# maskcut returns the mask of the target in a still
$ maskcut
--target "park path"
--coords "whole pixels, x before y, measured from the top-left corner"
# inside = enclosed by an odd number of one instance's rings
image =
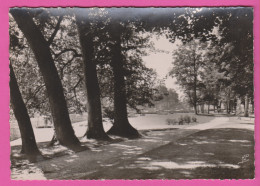
[[[81,177],[80,179],[166,179],[254,179],[254,121],[245,117],[243,120],[231,121],[227,118],[223,117],[213,120],[212,122],[189,127],[185,128],[191,130],[198,129],[190,134],[182,137],[167,144],[146,152],[131,159],[119,162],[117,165],[101,169],[86,176]]]
[[[252,130],[254,125],[238,124],[229,121],[229,118],[225,117],[217,117],[207,123],[188,126],[182,129],[154,130],[150,130],[142,131],[143,137],[139,139],[129,140],[109,144],[96,147],[90,147],[90,150],[76,153],[72,152],[68,155],[54,158],[49,160],[39,162],[31,165],[26,171],[31,173],[26,176],[21,174],[21,172],[12,171],[11,177],[14,179],[37,179],[86,179],[91,178],[95,179],[104,178],[112,178],[106,175],[110,171],[111,173],[122,164],[126,162],[135,160],[144,154],[155,150],[156,149],[164,147],[177,141],[188,137],[201,131],[205,131],[212,128],[217,129],[229,128],[231,126],[234,128],[239,128]],[[122,171],[119,168],[118,171]],[[106,174],[103,174],[105,170]],[[101,176],[96,177],[97,175]]]

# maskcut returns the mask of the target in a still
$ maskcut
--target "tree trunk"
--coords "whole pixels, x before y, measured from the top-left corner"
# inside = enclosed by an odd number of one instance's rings
[[[251,113],[254,114],[254,100],[255,99],[251,98],[251,107],[252,105]]]
[[[233,106],[233,109],[236,116],[237,110],[237,99],[235,98]]]
[[[198,105],[194,104],[194,112],[196,116],[198,114],[197,110],[197,106]]]
[[[204,113],[204,103],[200,105],[201,111],[201,113]]]
[[[229,110],[230,108],[230,113],[233,113],[234,101],[232,99],[230,102],[230,107]]]
[[[210,103],[208,101],[208,106],[207,113],[209,114],[210,107]]]
[[[56,68],[50,50],[48,43],[44,38],[41,32],[33,21],[32,17],[28,14],[27,9],[14,8],[10,10],[10,14],[11,13],[28,42],[34,54],[38,64],[44,80],[46,87],[49,100],[57,138],[61,145],[71,148],[79,147],[80,143],[74,133],[69,116],[66,101],[64,96],[63,91],[62,85]]]
[[[249,106],[249,99],[247,94],[246,93],[245,100],[245,106],[244,113],[244,117],[248,117],[249,115],[249,110],[248,112],[249,108],[248,110]]]
[[[197,104],[197,77],[196,62],[195,54],[194,52],[193,65],[194,81],[193,92],[194,90],[193,102],[196,108]],[[195,111],[196,116],[198,113],[197,108]]]
[[[235,115],[236,113],[236,115],[240,115],[242,111],[241,103],[241,99],[239,98],[237,98],[237,103],[236,108],[237,106],[236,111]]]
[[[229,99],[226,103],[226,113],[229,114],[230,114],[230,103]]]
[[[111,33],[112,39],[113,37],[114,44],[112,48],[112,64],[111,64],[113,72],[114,80],[114,112],[115,114],[114,123],[110,130],[109,129],[108,134],[118,135],[119,136],[131,138],[136,138],[140,137],[140,135],[137,130],[133,127],[131,125],[128,120],[127,112],[127,108],[126,89],[124,75],[123,62],[123,58],[121,50],[121,38],[120,25],[116,22],[115,25],[110,25],[112,26]]]
[[[219,108],[220,108],[219,111],[220,113],[222,110],[222,101],[220,101]]]
[[[110,139],[103,129],[102,114],[100,96],[100,90],[97,76],[96,65],[94,60],[94,51],[93,34],[90,29],[90,23],[85,18],[84,21],[79,17],[77,17],[77,25],[79,34],[79,38],[81,46],[81,50],[83,55],[83,68],[85,80],[85,85],[87,94],[88,110],[88,128],[86,134],[88,138],[103,140],[108,140]]]
[[[37,156],[41,154],[37,146],[33,130],[30,119],[28,114],[27,109],[22,98],[13,69],[11,63],[10,65],[10,100],[13,111],[18,124],[21,135],[22,143],[22,153],[25,153],[28,158],[33,161]]]

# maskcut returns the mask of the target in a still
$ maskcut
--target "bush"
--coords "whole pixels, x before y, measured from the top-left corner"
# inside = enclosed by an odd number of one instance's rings
[[[166,119],[166,123],[169,125],[172,124],[172,119],[168,119],[170,118]]]
[[[190,122],[191,124],[191,117],[189,115],[185,115],[183,119],[185,123],[189,124]]]
[[[174,125],[178,122],[174,119],[172,119],[168,118],[167,120],[166,118],[166,123],[169,125]]]
[[[178,120],[178,124],[181,125],[185,124],[184,123],[184,119],[182,115],[181,115]]]
[[[196,124],[197,120],[197,119],[194,115],[192,118],[192,122],[195,122]]]

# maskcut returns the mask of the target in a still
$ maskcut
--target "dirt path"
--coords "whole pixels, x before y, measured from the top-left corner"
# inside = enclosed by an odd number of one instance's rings
[[[200,124],[192,126],[188,126],[182,129],[177,129],[150,131],[145,131],[142,138],[104,145],[97,148],[93,147],[89,150],[39,162],[30,166],[31,172],[27,179],[100,179],[160,179],[165,178],[169,179],[192,178],[201,178],[201,175],[208,175],[214,178],[220,174],[209,174],[213,169],[213,173],[223,169],[241,170],[241,166],[236,164],[238,160],[240,161],[243,155],[250,154],[250,157],[253,161],[253,137],[252,124],[239,124],[231,121],[226,117],[218,117],[208,123]],[[17,172],[13,171],[12,178],[19,179]],[[211,167],[205,172],[204,167]],[[213,139],[212,137],[214,133],[218,134]],[[227,157],[220,156],[224,153]],[[232,150],[228,153],[224,150]],[[252,162],[250,165],[252,170]],[[180,175],[180,168],[182,172]],[[248,177],[252,176],[251,173]]]

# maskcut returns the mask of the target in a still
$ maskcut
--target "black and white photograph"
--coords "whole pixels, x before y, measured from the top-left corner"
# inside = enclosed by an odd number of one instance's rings
[[[36,8],[22,7],[9,8],[9,32],[10,42],[9,49],[10,71],[10,142],[11,180],[148,180],[215,179],[255,179],[254,132],[255,125],[254,104],[254,78],[253,15],[254,11],[252,7],[112,7],[97,7],[81,8],[77,7],[55,8],[40,7]]]

